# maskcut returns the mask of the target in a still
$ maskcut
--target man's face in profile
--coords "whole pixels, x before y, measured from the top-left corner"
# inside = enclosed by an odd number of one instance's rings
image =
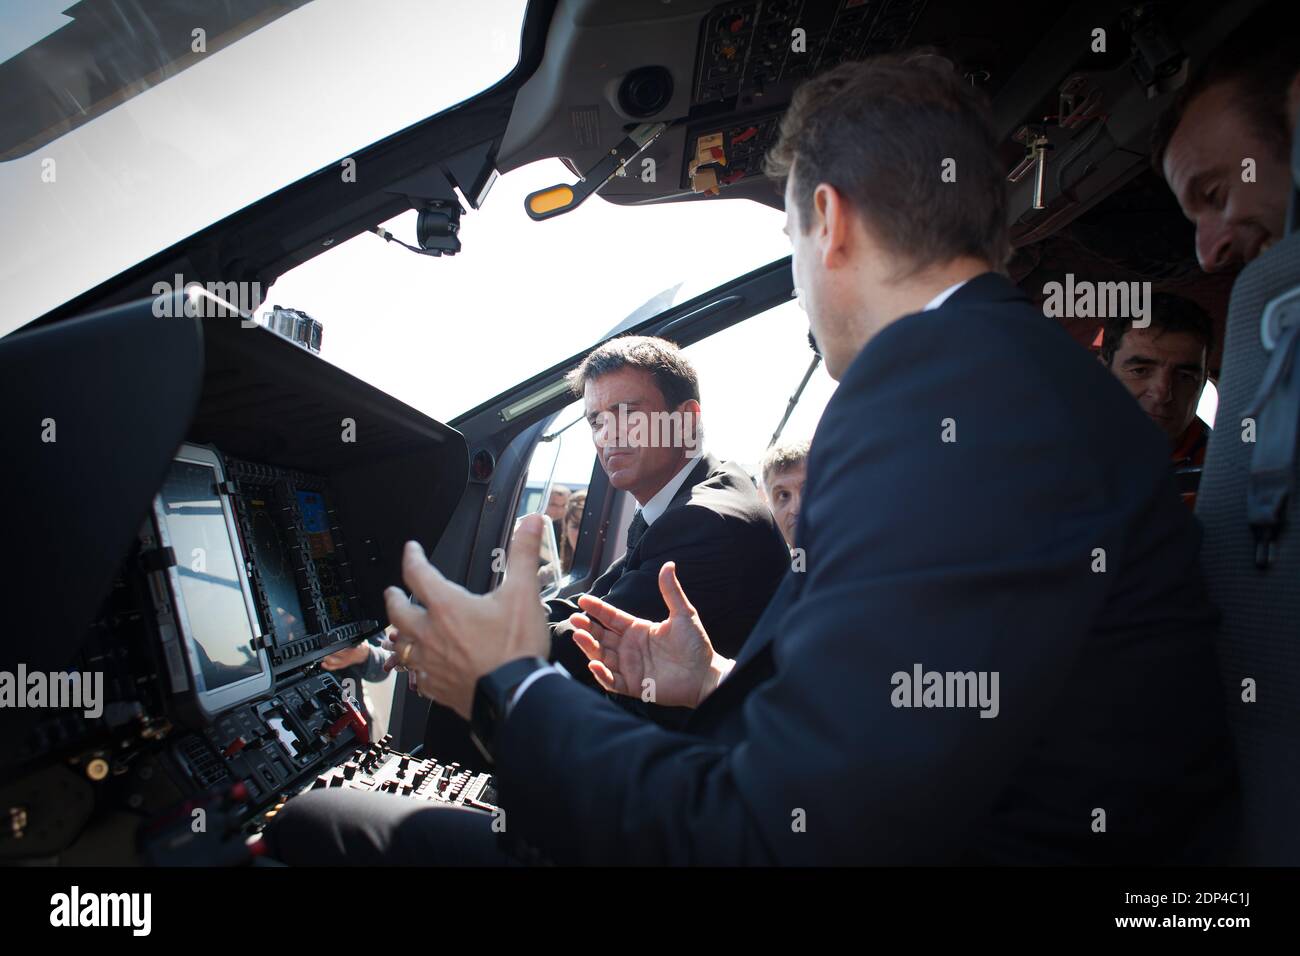
[[[764,479],[764,492],[775,519],[786,541],[788,547],[794,548],[795,533],[800,512],[802,496],[806,478],[806,462],[802,462],[797,465],[772,473]]]
[[[584,391],[585,411],[600,463],[615,488],[628,491],[643,505],[683,467],[692,450],[671,444],[674,433],[680,437],[686,433],[669,431],[666,442],[662,430],[646,425],[637,433],[637,416],[643,422],[656,413],[671,412],[651,373],[638,368],[624,367],[585,382]],[[676,411],[692,418],[690,435],[698,436],[698,402],[683,402]]]
[[[557,528],[562,527],[569,497],[569,492],[565,489],[552,489],[545,513]]]
[[[784,230],[790,240],[792,249],[792,270],[795,290],[799,305],[808,315],[810,326],[810,339],[816,352],[826,358],[828,373],[837,381],[839,370],[832,368],[826,352],[829,331],[823,318],[822,285],[818,251],[811,230],[805,231],[793,186],[793,172],[787,180],[784,199],[787,219]]]
[[[1218,272],[1240,267],[1252,260],[1283,235],[1291,182],[1286,157],[1278,155],[1277,147],[1262,137],[1252,116],[1242,107],[1235,85],[1221,82],[1192,99],[1165,150],[1163,174],[1188,219],[1196,226],[1196,255],[1203,271]],[[1243,181],[1243,160],[1254,160],[1254,182]]]
[[[1207,356],[1204,343],[1194,334],[1183,332],[1167,332],[1150,326],[1144,329],[1130,328],[1120,341],[1109,367],[1121,382],[1137,400],[1142,409],[1166,435],[1172,447],[1176,445],[1193,421],[1205,380]]]

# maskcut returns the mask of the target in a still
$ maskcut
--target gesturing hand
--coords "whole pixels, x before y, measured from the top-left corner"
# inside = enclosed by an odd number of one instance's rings
[[[420,696],[417,674],[400,664],[397,654],[397,642],[399,631],[391,624],[386,627],[383,638],[380,643],[380,648],[389,653],[381,666],[386,674],[398,669],[406,673],[408,689]]]
[[[401,589],[389,588],[384,595],[390,622],[396,629],[394,641],[399,664],[417,672],[419,692],[447,706],[468,720],[477,679],[503,664],[524,656],[548,657],[550,642],[536,588],[536,571],[542,527],[542,517],[529,514],[516,528],[508,558],[505,582],[486,595],[476,595],[445,578],[427,560],[419,544],[408,543],[403,554],[403,580],[424,606],[410,604]]]
[[[577,601],[586,613],[572,614],[568,620],[575,628],[573,640],[589,659],[589,670],[605,690],[666,705],[696,707],[715,687],[735,663],[715,652],[694,608],[690,603],[677,580],[674,562],[666,562],[659,572],[659,586],[670,616],[657,623],[635,617],[593,596],[581,595]]]

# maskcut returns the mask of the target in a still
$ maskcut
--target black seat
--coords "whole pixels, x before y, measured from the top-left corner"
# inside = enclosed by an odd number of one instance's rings
[[[1297,200],[1292,201],[1286,236],[1242,271],[1234,286],[1229,308],[1216,427],[1209,445],[1196,510],[1205,527],[1204,566],[1211,597],[1223,613],[1218,651],[1241,777],[1244,819],[1239,863],[1300,865],[1300,494],[1297,490],[1297,424],[1300,420],[1300,232],[1296,231]],[[1291,170],[1300,194],[1300,139],[1297,135]]]

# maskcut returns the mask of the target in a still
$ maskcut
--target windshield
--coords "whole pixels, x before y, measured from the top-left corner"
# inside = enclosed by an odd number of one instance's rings
[[[752,201],[720,199],[626,207],[594,197],[570,213],[536,223],[524,211],[524,197],[531,191],[575,178],[560,161],[550,159],[501,175],[481,209],[467,211],[461,220],[462,251],[450,258],[420,255],[366,232],[282,275],[266,294],[265,305],[301,310],[324,325],[320,356],[443,422],[599,341],[634,311],[643,319],[790,253],[782,212]],[[415,244],[414,210],[383,224],[397,239]],[[746,369],[736,363],[733,373],[743,378]],[[797,335],[807,335],[804,317]]]
[[[350,0],[225,0],[35,2],[0,0],[0,245],[0,334],[7,333],[163,249],[318,169],[482,91],[502,79],[517,64],[525,0],[368,0],[364,5]]]

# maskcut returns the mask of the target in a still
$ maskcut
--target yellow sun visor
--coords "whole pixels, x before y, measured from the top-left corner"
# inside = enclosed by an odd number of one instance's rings
[[[563,211],[574,204],[575,196],[574,190],[569,185],[558,185],[540,190],[530,194],[527,198],[527,209],[534,218],[539,218],[558,213]]]

